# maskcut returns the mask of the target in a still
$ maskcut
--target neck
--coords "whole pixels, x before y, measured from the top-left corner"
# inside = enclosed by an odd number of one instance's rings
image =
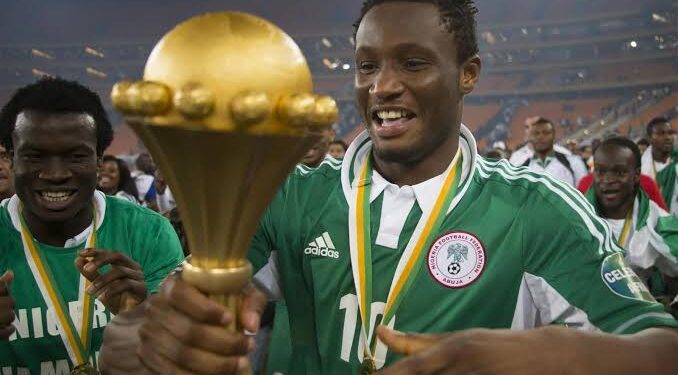
[[[652,154],[653,160],[658,162],[665,163],[668,159],[670,155],[670,152],[664,152],[658,149],[659,148],[652,147]]]
[[[451,132],[448,139],[441,144],[432,152],[419,160],[411,162],[401,162],[384,160],[377,155],[377,153],[373,152],[374,162],[375,169],[388,181],[399,186],[410,185],[415,185],[424,181],[428,180],[441,174],[445,171],[454,158],[458,149],[459,141],[459,127],[457,130]]]
[[[539,151],[535,151],[535,155],[540,159],[543,161],[545,161],[546,157],[552,154],[553,152],[553,148],[549,148],[551,149]]]
[[[114,195],[116,194],[118,190],[114,188],[107,188],[99,187],[100,190],[107,195]]]
[[[634,199],[629,199],[621,205],[617,207],[608,209],[602,208],[602,216],[609,219],[616,219],[614,220],[624,219],[627,217],[628,213],[632,211],[634,202]]]
[[[27,210],[23,212],[25,222],[33,237],[42,243],[52,246],[59,247],[63,247],[65,242],[69,239],[74,237],[82,232],[92,223],[93,217],[93,206],[88,204],[72,218],[62,222],[47,222],[38,217],[31,212]]]

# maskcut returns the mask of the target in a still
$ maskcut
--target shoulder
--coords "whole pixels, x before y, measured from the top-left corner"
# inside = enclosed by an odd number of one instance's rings
[[[293,178],[311,178],[319,176],[330,177],[338,177],[340,174],[342,160],[335,159],[330,156],[326,156],[324,160],[315,168],[306,166],[302,164],[297,164],[290,177]]]
[[[137,204],[138,204],[137,198],[130,194],[122,190],[119,190],[115,195],[115,197]]]
[[[312,168],[299,163],[290,174],[284,187],[287,190],[293,190],[297,189],[305,191],[325,190],[335,186],[340,183],[342,161],[328,156],[319,166]]]
[[[127,199],[115,196],[107,196],[105,197],[106,205],[106,217],[121,221],[144,221],[152,223],[155,222],[163,222],[168,220],[154,211],[142,206]]]
[[[586,165],[583,159],[580,157],[576,155],[569,154],[563,154],[568,161],[573,165],[582,166],[580,167],[586,168]]]
[[[526,208],[527,217],[535,226],[543,229],[547,226],[555,226],[551,230],[570,230],[576,227],[583,230],[575,231],[588,238],[592,234],[601,241],[610,234],[607,226],[595,213],[594,209],[581,193],[571,186],[556,179],[547,174],[531,170],[525,167],[516,167],[505,161],[494,162],[479,158],[478,160],[475,179],[480,184],[492,184],[494,189],[502,189],[511,193],[505,195],[522,201],[522,206]],[[605,246],[611,246],[608,240]]]
[[[515,166],[504,160],[496,161],[489,161],[483,158],[478,158],[476,173],[477,178],[481,181],[491,181],[505,186],[510,189],[522,189],[531,193],[530,197],[534,199],[542,199],[561,204],[561,201],[571,202],[580,202],[582,204],[586,201],[581,194],[571,186],[554,178],[549,174],[533,170],[527,167],[521,167]],[[590,206],[587,202],[586,205]]]

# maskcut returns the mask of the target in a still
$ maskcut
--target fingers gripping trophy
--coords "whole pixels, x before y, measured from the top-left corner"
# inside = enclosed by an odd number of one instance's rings
[[[290,37],[271,23],[251,15],[237,12],[222,12],[200,15],[181,23],[163,37],[149,55],[142,82],[117,82],[111,93],[112,104],[120,111],[150,151],[170,185],[186,228],[192,258],[181,276],[215,300],[236,311],[240,303],[240,293],[249,283],[253,272],[245,256],[260,217],[293,166],[320,137],[323,130],[337,120],[337,106],[331,98],[313,95],[310,71],[300,50]],[[235,323],[228,328],[239,330]]]

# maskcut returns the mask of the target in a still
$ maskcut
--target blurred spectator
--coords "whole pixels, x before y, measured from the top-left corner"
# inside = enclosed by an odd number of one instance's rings
[[[641,154],[643,154],[650,145],[649,141],[647,138],[643,137],[636,141],[636,143],[638,146],[640,150]]]
[[[530,132],[533,124],[542,118],[537,116],[533,117],[526,118],[525,123],[525,138],[526,142],[516,148],[510,156],[509,161],[512,165],[520,166],[524,165],[526,161],[527,161],[534,156],[534,151],[532,145],[529,140],[530,138]],[[553,145],[554,150],[560,153],[567,155],[571,155],[570,150],[566,148],[556,144]]]
[[[654,179],[660,190],[669,210],[673,214],[678,214],[678,189],[676,189],[678,161],[678,156],[674,149],[673,140],[674,132],[668,119],[662,117],[658,117],[651,120],[648,124],[646,129],[649,139],[650,145],[643,154],[641,168],[642,173],[648,175]]]
[[[131,173],[136,184],[138,193],[138,199],[143,205],[158,211],[156,200],[156,191],[154,181],[154,176],[156,168],[155,164],[150,154],[146,152],[140,153],[135,162],[137,170]]]
[[[558,151],[554,150],[555,134],[555,129],[552,122],[544,118],[540,118],[531,126],[530,137],[530,142],[534,151],[534,156],[521,164],[537,171],[549,173],[555,178],[576,187],[580,179],[586,175],[588,171],[585,165],[578,157],[571,155],[567,155]]]
[[[570,140],[567,140],[565,148],[566,147],[572,154],[576,154],[577,152],[577,145],[578,147],[577,141],[573,139],[568,139]]]
[[[134,203],[139,203],[137,199],[138,193],[136,185],[125,162],[112,155],[104,155],[98,177],[98,189],[108,195],[114,196]]]
[[[154,182],[156,191],[156,196],[158,211],[163,214],[171,210],[176,207],[176,203],[174,199],[173,195],[164,178],[158,169],[155,174],[155,178]]]
[[[602,142],[595,153],[594,187],[587,192],[586,197],[596,209],[597,213],[607,221],[618,242],[626,251],[626,260],[642,280],[647,283],[656,268],[661,272],[666,280],[673,284],[678,279],[678,247],[678,217],[673,216],[650,200],[642,189],[639,189],[641,160],[641,154],[636,144],[628,138],[620,137],[613,137]]]
[[[508,154],[505,150],[498,148],[493,148],[485,153],[484,156],[485,158],[495,160],[508,159]]]
[[[188,240],[182,220],[176,207],[175,207],[165,212],[163,216],[167,217],[174,229],[179,239],[183,252],[185,256],[190,256],[190,250]]]
[[[586,162],[592,157],[593,153],[592,146],[590,145],[584,145],[579,148],[579,152],[578,153],[581,158]]]
[[[647,194],[648,198],[654,202],[660,207],[665,210],[667,210],[666,204],[656,184],[652,178],[646,175],[641,174],[639,180],[639,185],[642,190]],[[585,195],[593,183],[594,179],[594,173],[590,173],[583,177],[578,184],[577,189]]]
[[[0,202],[5,199],[10,197],[14,195],[14,191],[13,174],[11,168],[11,161],[10,156],[6,149],[2,146],[0,146]]]
[[[323,161],[328,152],[331,140],[334,138],[335,134],[333,130],[329,129],[324,131],[322,136],[320,140],[310,149],[307,152],[302,159],[300,163],[309,167],[315,168]]]
[[[345,153],[348,147],[347,146],[345,142],[341,140],[335,140],[330,143],[329,148],[329,152],[328,150],[329,155],[336,159],[343,159]]]

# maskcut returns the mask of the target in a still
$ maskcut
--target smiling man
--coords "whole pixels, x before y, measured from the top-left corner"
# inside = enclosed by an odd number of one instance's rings
[[[666,211],[650,200],[643,190],[639,188],[641,155],[637,145],[627,138],[615,137],[603,141],[594,154],[595,165],[593,188],[586,193],[587,198],[594,206],[601,217],[605,218],[617,240],[627,251],[626,258],[628,263],[645,282],[656,266],[664,275],[674,278],[678,277],[678,218],[670,215]]]
[[[239,319],[245,329],[256,331],[265,300],[262,291],[287,302],[292,345],[291,374],[422,374],[560,374],[564,373],[673,374],[678,368],[673,358],[678,347],[678,335],[673,329],[678,323],[649,296],[635,274],[628,269],[608,227],[577,191],[547,175],[513,167],[507,161],[489,162],[478,156],[472,133],[461,124],[464,97],[474,89],[481,67],[475,36],[475,8],[470,0],[426,1],[366,1],[356,30],[355,83],[357,102],[367,128],[350,146],[342,163],[327,163],[314,170],[294,171],[271,204],[253,240],[249,257],[256,271],[254,288],[247,289]],[[184,282],[172,277],[150,301],[140,330],[141,348],[115,341],[135,339],[133,317],[124,315],[121,324],[109,326],[112,367],[122,363],[117,358],[140,361],[149,373],[234,374],[248,365],[244,355],[252,345],[250,338],[222,327],[237,318]],[[400,331],[436,334],[428,336],[397,334],[386,326]],[[623,337],[603,333],[629,334]]]
[[[104,329],[114,314],[124,311],[126,305],[140,302],[157,289],[159,283],[183,258],[179,243],[169,222],[151,211],[95,190],[101,155],[112,139],[112,129],[97,95],[77,83],[58,79],[44,79],[17,90],[0,114],[0,142],[11,154],[17,194],[0,206],[0,287],[0,367],[2,373],[65,374],[78,365],[81,371],[87,371],[96,363]]]

